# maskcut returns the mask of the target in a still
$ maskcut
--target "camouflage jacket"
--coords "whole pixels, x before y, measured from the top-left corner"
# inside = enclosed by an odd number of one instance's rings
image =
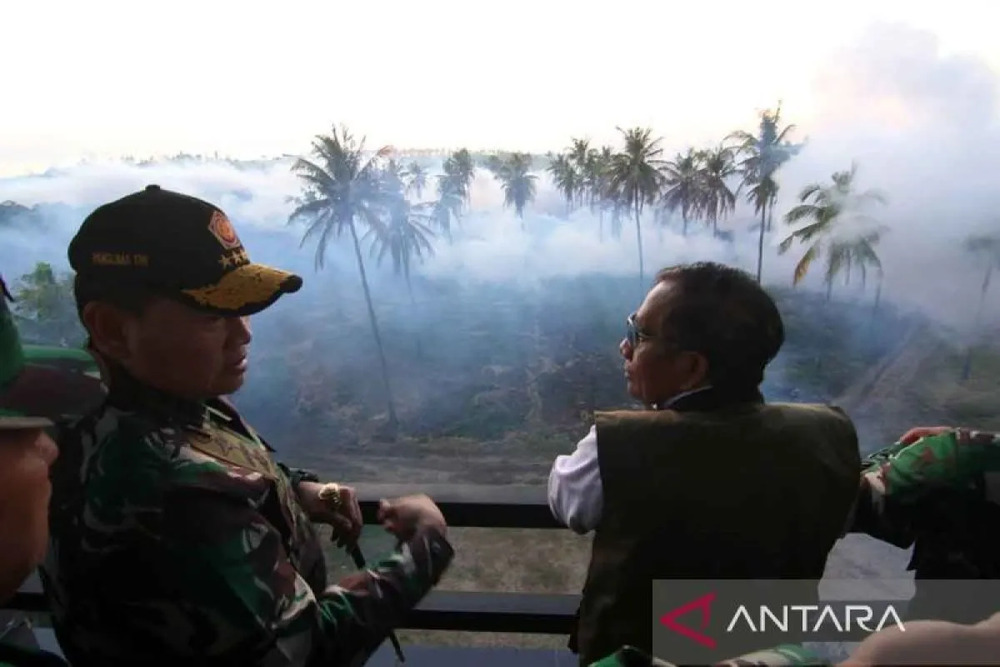
[[[296,499],[294,487],[301,474],[273,463],[265,445],[229,404],[219,400],[197,405],[168,397],[116,374],[106,403],[60,435],[61,455],[53,470],[50,552],[40,571],[57,637],[71,665],[201,664],[222,665],[361,665],[400,620],[438,581],[454,554],[446,539],[434,532],[420,533],[385,560],[330,587],[317,534]]]
[[[1000,578],[1000,435],[966,429],[953,429],[942,434],[923,438],[909,445],[896,444],[871,455],[866,459],[851,531],[865,533],[903,548],[915,546],[911,569],[915,569],[918,578]]]
[[[782,645],[747,654],[718,663],[715,667],[791,667],[828,665],[828,662],[820,659],[804,648],[797,645]],[[591,664],[590,667],[678,667],[672,663],[652,657],[633,647],[624,647],[614,654]]]

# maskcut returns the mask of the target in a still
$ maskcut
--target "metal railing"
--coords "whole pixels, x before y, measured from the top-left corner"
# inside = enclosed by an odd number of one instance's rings
[[[427,630],[547,634],[570,634],[580,595],[557,594],[433,591],[403,619],[400,628]],[[567,529],[552,516],[542,487],[513,486],[495,487],[448,485],[418,485],[356,484],[365,525],[375,525],[379,499],[426,492],[437,502],[450,527],[542,529]],[[44,613],[48,608],[37,577],[32,576],[3,608]]]

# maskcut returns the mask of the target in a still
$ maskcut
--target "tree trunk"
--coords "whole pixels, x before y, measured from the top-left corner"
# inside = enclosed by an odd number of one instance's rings
[[[872,313],[872,324],[876,321],[880,300],[882,285],[882,278],[880,277],[878,282]]]
[[[761,221],[758,245],[757,282],[761,284],[763,250],[766,218],[765,214],[767,206],[766,202],[762,205],[761,214]]]
[[[682,212],[682,235],[686,237],[688,230],[688,217],[686,213]]]
[[[635,206],[635,215],[637,235],[637,241],[639,265],[639,272],[640,284],[644,286],[644,270],[643,251],[640,221],[640,206],[637,199]]]
[[[405,277],[412,308],[416,314],[416,304],[409,273],[407,272]],[[416,349],[418,359],[423,359],[423,354],[422,343],[419,332],[414,334]]]
[[[830,302],[832,290],[832,279],[827,279],[826,284],[826,301]]]
[[[398,421],[392,396],[386,359],[368,284],[359,241],[354,223],[352,219],[349,223],[357,262],[362,282],[363,289],[371,325],[378,352],[385,388],[390,425],[394,431],[398,425]]]
[[[599,242],[603,243],[603,227],[604,211],[603,206],[599,211]]]

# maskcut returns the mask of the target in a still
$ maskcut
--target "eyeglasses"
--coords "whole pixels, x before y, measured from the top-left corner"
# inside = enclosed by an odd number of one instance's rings
[[[632,348],[638,347],[639,342],[645,340],[655,340],[656,336],[643,332],[639,327],[635,319],[637,313],[631,313],[626,320],[626,339]]]

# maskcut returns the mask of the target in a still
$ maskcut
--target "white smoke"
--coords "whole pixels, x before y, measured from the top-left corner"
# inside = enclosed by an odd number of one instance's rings
[[[817,79],[818,111],[812,119],[783,118],[799,125],[793,139],[809,138],[805,148],[779,171],[781,190],[772,232],[765,241],[764,280],[771,284],[790,285],[793,267],[805,249],[798,245],[779,257],[776,244],[791,230],[781,219],[807,183],[830,184],[830,175],[858,163],[857,188],[876,189],[887,196],[888,206],[871,206],[865,211],[889,228],[877,248],[886,271],[882,297],[917,308],[963,329],[970,321],[984,269],[963,252],[960,241],[972,232],[1000,231],[1000,194],[995,179],[1000,170],[1000,137],[996,116],[997,76],[984,62],[941,54],[933,35],[893,25],[878,25],[833,60]],[[598,214],[580,208],[567,217],[564,202],[544,172],[539,172],[537,200],[526,209],[523,222],[503,206],[502,192],[487,170],[480,169],[472,188],[470,207],[451,243],[439,237],[434,255],[415,270],[420,275],[536,285],[550,277],[592,272],[639,276],[634,218],[624,218],[620,239],[610,237],[611,217],[604,215],[602,241]],[[86,209],[152,184],[204,197],[226,209],[239,227],[250,225],[296,238],[303,229],[285,227],[299,185],[287,158],[241,166],[222,161],[165,162],[147,166],[118,162],[88,163],[43,174],[0,180],[0,199],[26,204],[61,202]],[[687,237],[679,235],[680,221],[666,230],[653,224],[651,211],[642,222],[646,280],[663,265],[702,259],[725,261],[755,271],[757,254],[756,216],[742,197],[736,213],[720,227],[733,231],[733,243],[717,239],[696,223]],[[0,233],[0,261],[23,267],[32,248],[64,266],[65,243],[80,220],[65,220],[57,232],[32,242]],[[803,288],[821,288],[824,267],[821,259],[812,268]],[[986,309],[988,320],[1000,316],[1000,290],[995,290]],[[837,286],[834,298],[857,297],[859,286]],[[664,143],[664,159],[688,147],[682,142]],[[293,258],[296,265],[312,263],[312,245]],[[754,113],[749,108],[742,129],[756,129]],[[434,196],[433,176],[423,198]],[[719,127],[719,139],[737,127]]]

